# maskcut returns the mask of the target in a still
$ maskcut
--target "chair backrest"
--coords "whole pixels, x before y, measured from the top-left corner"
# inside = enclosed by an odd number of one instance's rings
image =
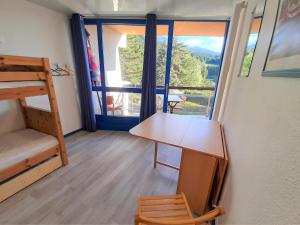
[[[180,97],[183,101],[187,101],[187,96],[184,95]]]
[[[114,103],[114,99],[113,96],[106,96],[106,99],[107,105],[112,105]]]
[[[199,217],[190,219],[170,220],[159,220],[151,219],[141,216],[139,216],[139,222],[141,223],[155,225],[182,225],[201,224],[212,220],[219,216],[223,215],[225,213],[223,208],[221,207],[216,207],[216,208]]]

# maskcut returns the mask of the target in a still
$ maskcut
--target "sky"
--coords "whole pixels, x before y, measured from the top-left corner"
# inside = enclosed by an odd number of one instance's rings
[[[203,36],[179,36],[181,37],[176,37],[176,39],[183,42],[187,45],[192,47],[196,46],[213,51],[219,53],[221,53],[222,52],[224,37],[213,36],[209,37]],[[258,35],[257,33],[255,34],[250,34],[248,41],[248,46],[252,46],[255,45]],[[160,39],[164,39],[162,36]]]
[[[219,53],[221,53],[223,45],[223,42],[224,38],[222,37],[215,37],[197,36],[177,36],[176,39],[180,41],[185,43],[187,45],[192,47],[197,46],[203,48]],[[160,36],[159,39],[164,41],[167,39],[166,36]]]
[[[186,36],[182,37],[178,37],[178,39],[183,41],[186,45],[193,46],[198,46],[202,48],[208,49],[218,53],[221,53],[222,51],[224,38],[222,37],[218,37],[192,36]],[[249,35],[248,44],[247,43],[248,46],[252,46],[256,44],[258,36],[258,35],[256,32],[255,34],[251,34]]]
[[[258,33],[254,33],[256,34],[251,34],[249,35],[248,44],[246,45],[251,46],[252,46],[256,44],[258,37]]]
[[[220,53],[221,53],[223,46],[224,37],[215,37],[197,36],[181,36],[183,37],[178,37],[178,41],[179,40],[183,41],[186,45],[193,46],[198,46],[202,48],[208,49],[215,52]]]

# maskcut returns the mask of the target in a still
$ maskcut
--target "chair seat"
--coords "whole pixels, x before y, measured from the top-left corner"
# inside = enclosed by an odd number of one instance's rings
[[[177,106],[173,109],[177,110],[181,110],[182,112],[184,108],[180,106]]]
[[[107,111],[117,110],[121,110],[122,108],[122,106],[119,106],[107,105]]]
[[[180,194],[172,195],[150,196],[138,197],[138,207],[137,216],[140,217],[140,216],[151,219],[160,220],[166,220],[170,221],[175,220],[173,221],[184,219],[192,219],[193,217],[184,194],[182,193]],[[140,225],[146,225],[143,223],[137,223]]]

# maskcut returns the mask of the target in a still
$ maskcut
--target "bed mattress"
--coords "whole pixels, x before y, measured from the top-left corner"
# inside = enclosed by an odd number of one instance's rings
[[[43,81],[17,81],[15,82],[0,82],[0,89],[9,88],[28,87],[31,86],[44,86],[45,84],[45,82]]]
[[[52,147],[59,145],[57,139],[53,136],[42,133],[32,129],[23,129],[0,136],[0,170],[7,168],[15,164],[35,155],[38,153],[43,152],[47,150]]]

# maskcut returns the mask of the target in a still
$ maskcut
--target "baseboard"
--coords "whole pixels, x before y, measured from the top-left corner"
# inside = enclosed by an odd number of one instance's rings
[[[64,135],[64,137],[67,137],[72,135],[78,132],[83,130],[83,128],[82,128],[75,130],[71,132]]]

